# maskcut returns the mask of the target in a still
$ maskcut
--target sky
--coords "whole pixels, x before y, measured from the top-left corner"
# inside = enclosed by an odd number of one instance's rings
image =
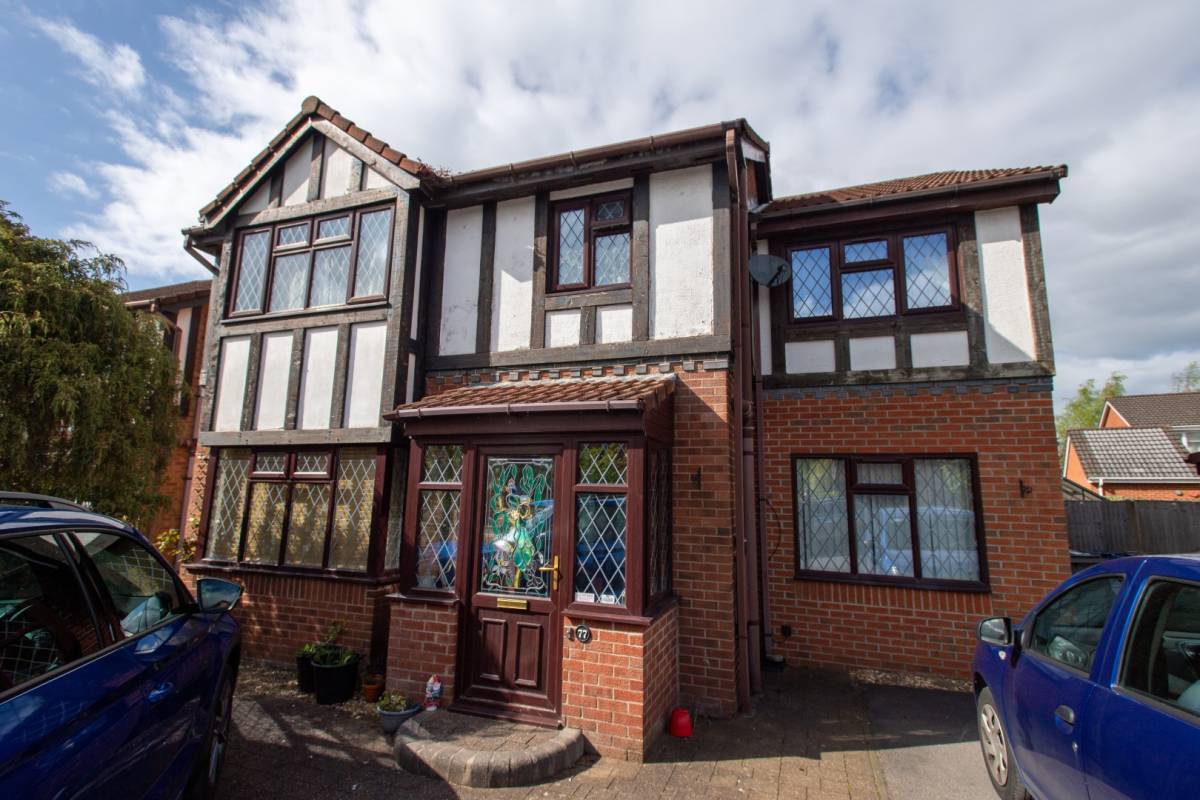
[[[125,259],[132,289],[206,276],[183,250],[180,232],[314,94],[403,152],[457,172],[744,116],[771,144],[775,196],[944,170],[1066,163],[1070,171],[1057,201],[1040,209],[1061,403],[1083,379],[1124,372],[1131,392],[1168,391],[1172,374],[1200,356],[1200,52],[1200,2],[755,2],[423,2],[280,0],[191,4],[166,0],[0,0],[0,195],[39,235],[85,239]]]

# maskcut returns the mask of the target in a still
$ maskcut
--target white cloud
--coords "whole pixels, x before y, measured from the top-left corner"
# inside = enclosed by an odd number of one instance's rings
[[[59,171],[51,174],[48,179],[49,187],[57,193],[65,195],[77,195],[87,198],[95,197],[97,193],[82,177],[75,173],[64,171]]]
[[[1195,3],[879,4],[761,2],[750,12],[723,2],[561,3],[535,14],[512,4],[327,3],[316,0],[272,0],[223,18],[207,13],[162,18],[163,54],[179,72],[148,79],[162,103],[138,103],[131,92],[106,119],[124,154],[120,163],[90,165],[107,192],[101,213],[69,230],[125,257],[135,278],[167,280],[192,275],[199,267],[181,251],[179,231],[268,142],[309,93],[319,96],[403,152],[461,171],[743,115],[771,142],[776,195],[945,169],[1069,162],[1071,171],[1059,200],[1041,212],[1061,388],[1114,367],[1129,371],[1131,387],[1154,389],[1189,358],[1200,327],[1200,228],[1191,221],[1200,196],[1200,52],[1192,43],[1200,11]],[[50,23],[85,43],[75,52],[117,52],[65,23]],[[130,50],[125,86],[142,85],[140,59]]]
[[[31,21],[34,26],[80,62],[85,80],[101,89],[110,89],[124,95],[135,95],[145,82],[145,75],[139,54],[127,45],[120,43],[110,45],[63,20],[53,20],[32,16]]]

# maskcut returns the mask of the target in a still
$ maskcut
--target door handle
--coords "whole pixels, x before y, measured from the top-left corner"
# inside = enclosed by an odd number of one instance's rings
[[[1076,718],[1075,713],[1071,708],[1065,705],[1061,705],[1055,709],[1055,716],[1064,723],[1069,726],[1074,726]]]
[[[150,703],[156,703],[161,701],[173,693],[174,689],[173,683],[165,683],[157,686],[148,694],[147,698]]]
[[[539,572],[551,572],[552,591],[557,591],[559,578],[559,557],[555,555],[551,564],[550,565],[537,568]]]

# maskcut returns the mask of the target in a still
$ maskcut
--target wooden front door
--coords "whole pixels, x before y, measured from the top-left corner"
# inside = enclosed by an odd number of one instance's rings
[[[477,504],[470,545],[471,564],[459,665],[463,689],[457,695],[463,708],[536,722],[557,723],[559,716],[559,663],[561,656],[560,609],[566,586],[562,569],[566,563],[565,509],[559,499],[567,495],[562,486],[561,451],[483,451],[479,454]]]

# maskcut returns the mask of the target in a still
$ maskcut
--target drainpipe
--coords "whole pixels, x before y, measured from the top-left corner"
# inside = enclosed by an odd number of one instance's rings
[[[755,485],[755,509],[757,514],[756,541],[758,557],[761,617],[762,651],[769,659],[774,651],[770,607],[769,577],[768,573],[767,500],[763,483],[765,472],[763,382],[763,366],[761,362],[761,323],[756,289],[750,303],[751,315],[753,378],[754,393],[756,476]]]

